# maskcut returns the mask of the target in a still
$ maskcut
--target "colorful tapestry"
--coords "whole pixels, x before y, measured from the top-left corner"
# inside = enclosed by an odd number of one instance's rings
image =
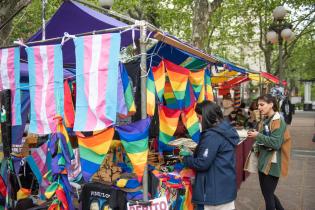
[[[156,66],[152,67],[152,71],[154,79],[155,86],[158,98],[160,102],[163,102],[164,89],[165,85],[165,76],[166,78],[165,72],[164,61],[162,60],[158,66]]]
[[[239,108],[241,104],[241,98],[240,85],[237,86],[233,88],[234,90],[234,108]]]
[[[206,100],[213,101],[214,101],[213,88],[212,90],[211,79],[211,74],[209,69],[206,69],[205,72],[205,94]]]
[[[131,82],[129,79],[127,71],[124,64],[120,64],[120,70],[121,78],[123,86],[124,93],[125,99],[125,100],[127,107],[128,115],[131,115],[135,113],[136,111],[135,103],[134,100],[132,87]]]
[[[183,112],[182,116],[182,120],[188,132],[192,139],[193,140],[198,143],[199,141],[200,131],[198,118],[196,113],[194,109],[196,109],[195,108],[194,104],[189,107],[184,109]]]
[[[205,97],[204,92],[205,94],[204,90],[205,72],[205,70],[199,70],[201,71],[191,72],[190,76],[189,74],[189,79],[190,83],[192,86],[196,100],[198,100],[198,102],[202,102],[203,101]]]
[[[81,168],[83,177],[86,182],[90,181],[90,180],[94,173],[98,171],[100,166],[105,158],[108,151],[110,147],[114,134],[114,128],[109,128],[99,133],[92,136],[86,137],[81,134],[77,133],[79,148]]]
[[[181,66],[175,64],[165,59],[164,60],[165,68],[167,72],[169,80],[171,84],[173,91],[174,94],[176,98],[180,108],[184,107],[183,106],[183,101],[185,96],[188,79],[190,72],[189,70]]]
[[[146,97],[147,103],[146,107],[147,109],[147,115],[150,116],[154,116],[155,110],[155,87],[153,75],[152,71],[149,70],[148,76],[147,78],[146,89],[147,87],[146,93],[147,93]]]
[[[162,105],[160,106],[159,107],[159,127],[160,133],[159,131],[159,147],[160,149],[162,145],[160,145],[160,143],[166,144],[170,141],[174,139],[174,134],[177,128],[180,114],[181,114],[181,110],[177,109],[176,110],[170,109],[167,107]]]
[[[46,46],[37,46],[25,48],[28,56],[29,84],[30,98],[31,102],[30,123],[29,132],[37,134],[48,134],[56,131],[56,122],[54,118],[57,114],[63,116],[63,108],[64,104],[63,95],[63,65],[61,45],[48,45]]]
[[[74,39],[75,44],[76,62],[76,80],[77,84],[76,107],[76,113],[74,125],[74,131],[89,131],[102,130],[116,123],[117,99],[117,86],[120,48],[121,37],[119,33],[112,33],[110,34],[105,34],[77,37],[79,38]]]
[[[147,118],[127,125],[117,126],[116,129],[120,137],[123,146],[130,160],[133,167],[134,171],[138,177],[139,183],[142,179],[142,178],[146,164],[147,164],[148,148],[149,127],[150,127],[151,118]]]
[[[64,83],[64,116],[65,126],[68,128],[73,128],[74,122],[74,118],[75,114],[73,101],[72,99],[72,95],[68,80],[65,80]]]
[[[20,84],[20,51],[18,47],[16,48],[12,48],[0,49],[0,92],[1,90],[10,89],[11,91],[11,121],[12,125],[21,125],[22,122],[21,117]]]

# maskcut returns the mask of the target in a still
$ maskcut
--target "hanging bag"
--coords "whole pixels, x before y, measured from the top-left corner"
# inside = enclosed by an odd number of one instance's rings
[[[257,173],[258,169],[258,158],[256,154],[253,150],[251,150],[247,157],[247,158],[244,165],[244,171],[246,171],[250,173]]]

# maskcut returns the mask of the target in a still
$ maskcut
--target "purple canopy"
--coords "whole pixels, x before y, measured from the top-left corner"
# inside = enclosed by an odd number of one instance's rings
[[[70,34],[77,34],[99,30],[125,26],[129,25],[113,18],[98,12],[79,3],[71,1],[64,1],[64,2],[49,21],[46,25],[46,39],[61,37],[64,35],[64,32],[68,32]],[[64,64],[75,65],[75,53],[73,41],[67,41],[62,48],[63,50],[63,60]],[[132,37],[132,31],[131,30],[121,34],[122,38],[121,43],[121,47],[127,46],[133,42]],[[41,40],[42,34],[42,29],[41,29],[27,41],[30,41],[28,42]],[[25,50],[21,50],[21,58],[27,60],[27,58]],[[47,43],[48,44],[54,44],[61,43],[61,40],[58,40]],[[135,30],[135,39],[139,39],[139,31]]]

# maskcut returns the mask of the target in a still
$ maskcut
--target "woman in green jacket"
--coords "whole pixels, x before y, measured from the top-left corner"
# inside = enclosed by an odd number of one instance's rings
[[[265,202],[266,206],[266,210],[282,210],[284,209],[276,195],[274,194],[281,172],[281,147],[284,141],[284,133],[286,129],[286,125],[284,121],[280,116],[278,109],[277,102],[275,98],[269,94],[262,96],[258,98],[258,108],[260,112],[265,118],[260,126],[259,132],[255,131],[248,131],[248,137],[255,138],[258,149],[259,156],[258,161],[258,166],[259,180],[261,189]]]

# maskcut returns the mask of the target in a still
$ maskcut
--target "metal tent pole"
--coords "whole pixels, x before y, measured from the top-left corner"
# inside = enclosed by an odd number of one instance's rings
[[[42,0],[42,40],[45,40],[46,39],[46,35],[45,26],[46,25],[45,18],[45,12],[46,8],[47,0]]]
[[[140,45],[141,61],[140,65],[141,73],[141,119],[145,119],[147,117],[146,106],[146,86],[147,74],[146,61],[147,57],[146,52],[146,42],[147,26],[145,21],[140,21]],[[143,199],[144,201],[148,201],[148,169],[146,164],[144,171],[143,178]]]

